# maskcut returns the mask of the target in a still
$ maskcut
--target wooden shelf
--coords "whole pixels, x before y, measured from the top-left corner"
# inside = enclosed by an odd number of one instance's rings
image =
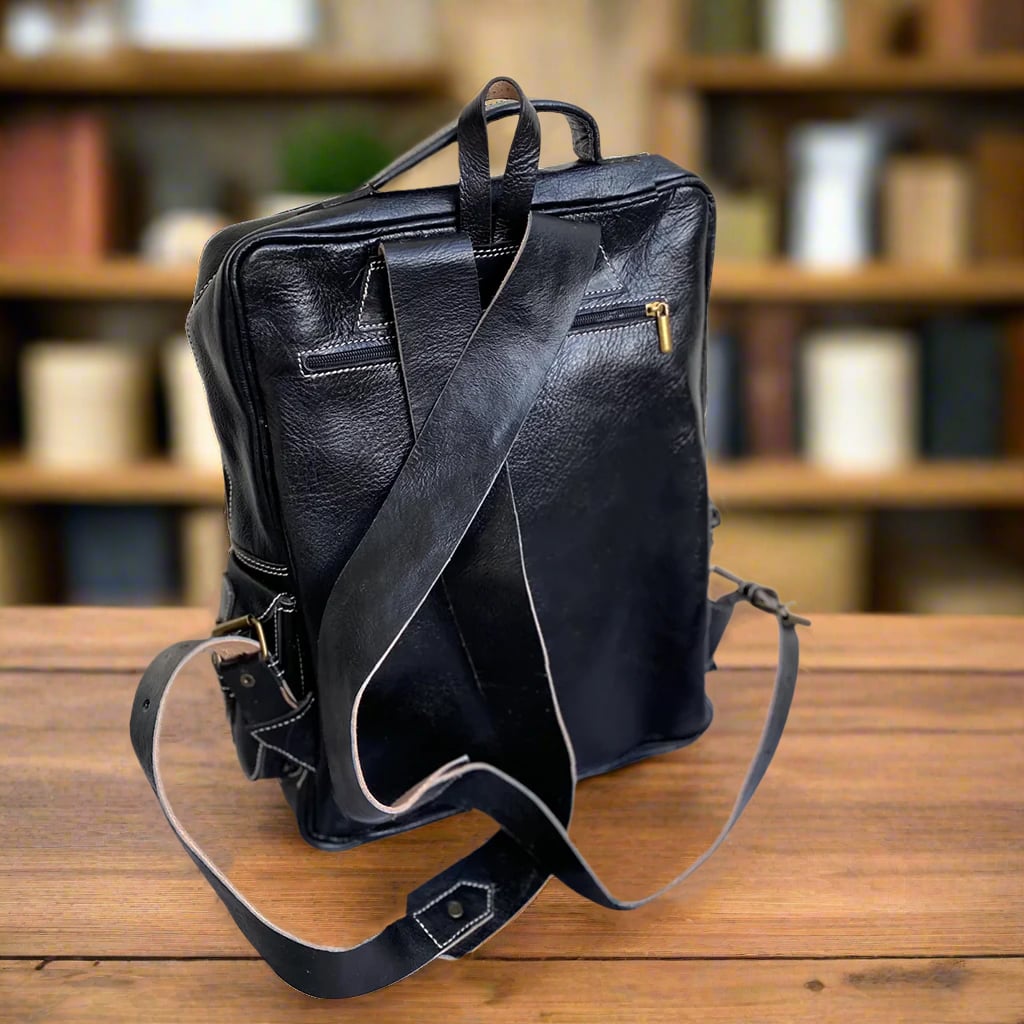
[[[124,258],[92,263],[45,264],[0,264],[0,296],[9,298],[163,300],[190,301],[195,287],[197,271],[194,267],[166,267],[147,264],[135,259]]]
[[[201,95],[205,96],[326,95],[379,96],[444,95],[449,76],[441,65],[404,63],[354,65],[326,55],[283,52],[163,52],[127,51],[93,59],[46,57],[31,60],[0,54],[0,92],[8,95],[45,94],[107,96],[160,96]]]
[[[722,463],[711,467],[711,494],[723,508],[762,508],[766,509],[856,507],[861,508],[915,507],[1024,507],[1024,461],[958,462],[919,463],[902,470],[885,473],[833,473],[800,462],[755,459]],[[223,484],[220,472],[198,470],[157,459],[122,467],[71,470],[37,466],[16,455],[0,456],[0,501],[15,503],[145,503],[179,505],[222,504]]]
[[[858,473],[827,471],[799,461],[749,459],[717,464],[710,469],[710,483],[712,498],[724,508],[790,509],[797,508],[946,508],[1019,507],[1024,505],[1024,461],[962,461],[919,463],[896,471]]]
[[[820,64],[786,64],[755,56],[735,56],[715,57],[681,54],[661,64],[656,72],[656,83],[664,87],[689,89],[710,93],[809,93],[858,91],[875,93],[917,91],[944,92],[1024,91],[1024,54],[988,54],[969,60],[940,60],[928,58],[882,58],[869,61],[843,60]]]
[[[40,466],[15,455],[0,456],[0,501],[21,503],[156,504],[191,505],[222,504],[224,499],[223,477],[219,471],[203,471],[162,460],[155,460],[113,467],[73,469]]]
[[[719,264],[713,272],[712,300],[739,302],[761,301],[886,303],[955,304],[1024,304],[1024,265],[973,266],[951,271],[897,267],[875,264],[849,271],[814,271],[782,262],[762,264]],[[195,269],[153,266],[125,257],[96,263],[34,265],[0,264],[0,298],[190,301],[195,284]]]
[[[821,302],[955,304],[1008,304],[1024,302],[1024,265],[974,265],[950,271],[889,265],[878,263],[851,270],[812,270],[781,261],[769,263],[718,264],[713,271],[711,297],[719,301],[789,301],[805,303]]]

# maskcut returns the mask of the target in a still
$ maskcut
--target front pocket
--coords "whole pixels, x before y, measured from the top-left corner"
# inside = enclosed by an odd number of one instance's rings
[[[305,353],[298,358],[303,375],[312,377],[394,364],[399,360],[398,344],[390,334],[381,332],[367,338],[340,345],[336,348]],[[671,352],[671,329],[668,304],[662,300],[653,300],[642,304],[634,303],[594,309],[578,313],[571,326],[569,336],[598,332],[611,327],[628,325],[650,320],[655,340],[663,352]]]

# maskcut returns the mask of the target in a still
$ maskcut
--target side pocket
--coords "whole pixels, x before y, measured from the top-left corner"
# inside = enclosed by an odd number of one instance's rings
[[[265,661],[255,654],[218,663],[217,670],[240,763],[250,779],[286,776],[304,771],[315,771],[317,724],[314,690],[310,676],[308,652],[295,596],[281,587],[288,577],[251,567],[231,552],[225,573],[218,622],[251,615],[261,626],[269,655]]]

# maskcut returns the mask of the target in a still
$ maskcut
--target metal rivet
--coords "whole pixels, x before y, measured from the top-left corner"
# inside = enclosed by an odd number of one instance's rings
[[[464,913],[464,909],[461,902],[453,899],[448,902],[446,906],[447,912],[450,918],[457,920],[463,917]]]
[[[240,685],[245,688],[251,688],[255,686],[255,680],[254,676],[248,673],[243,673],[239,679]]]

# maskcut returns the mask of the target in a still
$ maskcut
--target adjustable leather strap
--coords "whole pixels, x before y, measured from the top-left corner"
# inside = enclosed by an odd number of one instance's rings
[[[306,943],[272,924],[231,883],[202,850],[176,816],[168,800],[160,769],[160,743],[166,700],[175,682],[193,660],[219,652],[226,656],[259,651],[255,641],[234,637],[181,642],[168,648],[155,658],[140,681],[131,714],[131,737],[135,752],[174,834],[227,909],[243,934],[278,975],[293,987],[316,997],[337,998],[359,995],[390,985],[444,954],[496,918],[506,922],[530,897],[519,889],[522,879],[509,860],[507,843],[492,841],[409,895],[406,914],[363,943],[349,949]],[[460,914],[454,918],[448,908],[452,900],[458,902]],[[500,894],[492,882],[494,878],[504,879]]]
[[[454,618],[479,692],[487,704],[487,719],[497,726],[478,740],[490,763],[499,764],[535,791],[564,825],[569,826],[575,785],[572,748],[559,717],[540,626],[534,615],[511,482],[506,465],[440,580]],[[414,436],[419,433],[482,315],[476,259],[468,235],[459,235],[389,242],[382,246],[387,271],[402,370]],[[504,891],[512,881],[523,906],[539,892],[549,877],[511,837],[500,831],[492,841],[501,846],[508,861],[505,875],[495,885]],[[496,917],[475,931],[453,954],[462,955],[487,940],[505,921]],[[431,686],[430,678],[409,684]]]
[[[383,822],[421,803],[454,778],[461,759],[442,765],[390,804],[371,792],[363,776],[357,736],[361,696],[452,558],[489,493],[567,335],[596,262],[600,234],[595,224],[567,222],[535,213],[511,265],[417,437],[411,451],[381,507],[334,584],[323,614],[318,646],[318,672],[325,753],[338,806],[353,819],[369,823]]]
[[[474,808],[489,815],[520,842],[540,864],[577,893],[608,909],[627,910],[642,906],[683,882],[716,852],[736,824],[765,775],[781,739],[792,702],[798,670],[799,650],[796,626],[807,622],[792,615],[779,601],[775,592],[755,584],[741,581],[737,589],[714,602],[727,617],[742,600],[777,617],[779,628],[779,650],[777,670],[766,720],[758,744],[730,814],[718,835],[705,851],[670,882],[642,898],[626,900],[614,896],[589,865],[569,837],[566,829],[535,794],[518,780],[491,765],[480,763],[460,766],[461,778],[446,790],[445,799],[467,809]]]

